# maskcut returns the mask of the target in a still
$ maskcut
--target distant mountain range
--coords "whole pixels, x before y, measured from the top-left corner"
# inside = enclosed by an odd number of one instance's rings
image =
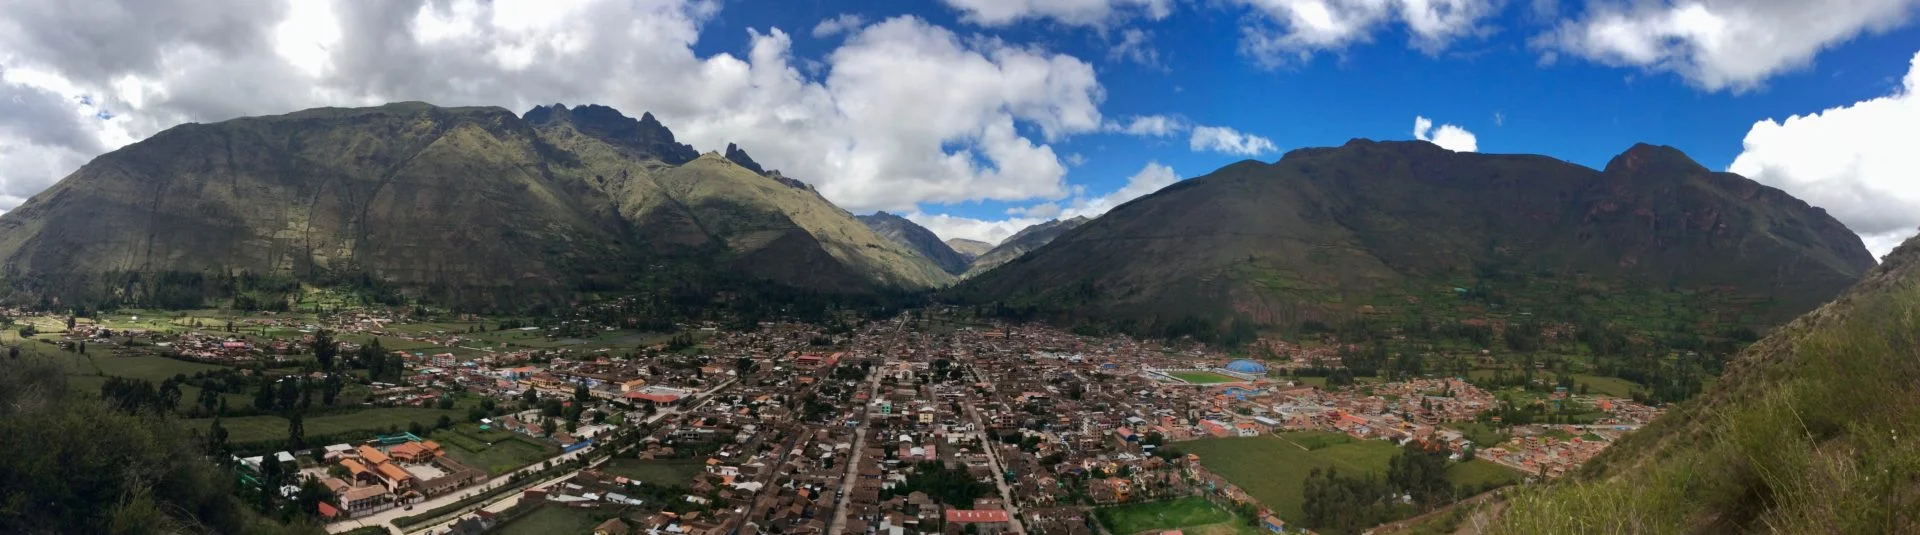
[[[1084,216],[1066,220],[1051,220],[1026,227],[997,245],[979,241],[956,238],[942,242],[933,232],[907,219],[885,212],[879,212],[873,215],[857,217],[874,231],[956,275],[970,277],[990,270],[1044,245],[1062,233],[1088,221]]]
[[[1295,150],[1276,163],[1240,162],[1124,204],[1011,263],[970,277],[949,294],[965,302],[996,303],[1063,321],[1103,321],[1147,332],[1223,329],[1228,325],[1289,326],[1367,316],[1409,320],[1474,315],[1490,311],[1551,314],[1559,319],[1591,314],[1768,326],[1782,322],[1831,298],[1875,264],[1859,238],[1828,214],[1782,192],[1738,176],[1707,170],[1673,148],[1639,145],[1614,159],[1601,171],[1541,156],[1456,153],[1425,142],[1353,141],[1342,147]]]
[[[920,290],[949,285],[954,275],[874,232],[801,182],[761,168],[738,147],[702,156],[647,113],[636,120],[603,106],[540,106],[520,116],[499,107],[443,108],[419,102],[353,109],[321,108],[284,115],[177,126],[96,159],[0,218],[0,275],[19,293],[188,304],[203,294],[233,290],[234,281],[265,279],[325,283],[367,283],[428,290],[450,299],[505,303],[541,295],[679,284],[675,278],[714,276],[821,292]]]
[[[960,254],[969,262],[994,248],[994,244],[982,241],[960,238],[954,238],[944,241],[950,248]]]
[[[1276,163],[1240,162],[1117,207],[1095,221],[1079,217],[1032,226],[997,244],[948,240],[891,213],[854,217],[800,181],[763,167],[736,145],[702,155],[648,113],[636,119],[604,106],[538,106],[520,116],[501,108],[400,103],[368,108],[321,108],[284,115],[177,126],[96,159],[0,218],[0,276],[16,298],[99,300],[167,306],[200,306],[219,296],[296,283],[370,286],[491,309],[568,300],[583,293],[666,289],[708,297],[750,287],[851,295],[925,291],[964,282],[944,295],[961,302],[990,303],[1060,320],[1120,322],[1151,332],[1172,324],[1284,326],[1361,315],[1384,316],[1502,310],[1539,312],[1661,310],[1665,317],[1768,325],[1807,310],[1858,279],[1874,262],[1855,235],[1820,209],[1739,176],[1708,171],[1671,148],[1638,145],[1599,171],[1540,156],[1455,153],[1424,142],[1352,142],[1343,147],[1296,150]]]

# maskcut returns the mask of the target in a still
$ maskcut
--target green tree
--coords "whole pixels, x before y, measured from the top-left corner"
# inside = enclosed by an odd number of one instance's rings
[[[333,363],[338,351],[338,346],[331,331],[324,329],[320,329],[314,334],[315,340],[312,346],[315,358],[322,371],[331,370]]]

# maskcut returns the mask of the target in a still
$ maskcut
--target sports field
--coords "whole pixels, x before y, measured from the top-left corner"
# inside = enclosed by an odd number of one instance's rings
[[[1342,434],[1308,431],[1244,438],[1220,438],[1183,442],[1178,445],[1182,450],[1200,456],[1201,463],[1211,471],[1226,478],[1278,512],[1282,519],[1299,519],[1302,514],[1304,482],[1314,468],[1333,468],[1344,474],[1372,473],[1383,476],[1391,459],[1399,453],[1399,448],[1390,442],[1378,440],[1358,440]],[[1450,466],[1448,475],[1454,484],[1482,485],[1488,482],[1515,482],[1521,474],[1481,459]]]
[[[704,471],[704,463],[698,460],[646,460],[626,458],[619,458],[608,462],[602,470],[606,473],[621,476],[660,486],[688,486],[698,474]]]
[[[1140,533],[1157,533],[1169,530],[1179,530],[1184,533],[1198,535],[1253,535],[1261,532],[1236,515],[1201,498],[1191,497],[1170,501],[1134,504],[1096,509],[1094,515],[1114,535],[1130,535]]]
[[[542,444],[499,430],[480,431],[472,424],[461,424],[452,429],[435,431],[430,437],[444,447],[453,459],[469,466],[487,470],[490,475],[500,475],[559,454],[557,446]]]
[[[1169,372],[1169,375],[1187,382],[1195,384],[1214,384],[1240,381],[1238,379],[1217,373],[1194,371],[1184,371],[1180,372]]]

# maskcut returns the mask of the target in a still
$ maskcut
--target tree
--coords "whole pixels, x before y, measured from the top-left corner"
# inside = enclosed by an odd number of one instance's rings
[[[295,411],[290,413],[287,418],[288,424],[289,446],[293,449],[304,449],[306,446],[305,442],[303,418],[300,412]]]
[[[452,427],[452,422],[449,416],[443,414],[438,417],[435,425],[436,429],[447,429]]]
[[[326,329],[321,329],[316,332],[313,350],[316,359],[322,371],[331,370],[334,359],[337,354],[338,348],[332,332]]]
[[[216,416],[210,426],[206,446],[207,452],[216,459],[223,459],[227,453],[227,444],[229,433],[222,424],[219,416]]]
[[[322,393],[323,404],[329,406],[334,405],[340,393],[344,387],[344,382],[338,374],[330,374],[323,384]]]
[[[298,514],[309,516],[318,516],[318,505],[323,502],[332,502],[337,498],[330,488],[322,484],[315,478],[305,478],[300,488],[297,500]]]

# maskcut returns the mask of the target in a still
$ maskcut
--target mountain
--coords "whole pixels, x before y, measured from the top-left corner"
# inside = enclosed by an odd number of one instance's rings
[[[969,259],[951,248],[931,231],[907,219],[883,211],[870,215],[856,217],[863,223],[881,236],[932,262],[950,274],[957,275],[966,271]]]
[[[712,273],[829,293],[922,288],[946,284],[952,276],[884,239],[798,181],[758,173],[718,154],[700,155],[648,113],[636,120],[604,106],[541,106],[521,116],[493,107],[443,108],[421,103],[400,103],[370,108],[321,108],[283,115],[177,126],[96,159],[0,218],[0,274],[12,288],[43,296],[91,296],[194,306],[203,297],[265,280],[368,284],[511,304],[537,294],[551,301],[577,291],[625,288],[674,273]]]
[[[988,251],[977,256],[965,274],[966,277],[973,277],[1019,258],[1029,252],[1040,248],[1064,233],[1086,223],[1088,219],[1083,216],[1064,220],[1051,220],[1024,228]]]
[[[962,238],[953,238],[943,242],[950,248],[970,262],[976,258],[990,251],[995,246],[993,244],[981,241]]]
[[[1541,156],[1456,153],[1425,142],[1354,141],[1340,147],[1295,150],[1276,163],[1242,161],[1125,204],[1014,262],[969,279],[951,294],[962,301],[994,302],[1068,321],[1115,322],[1141,332],[1224,331],[1229,325],[1296,326],[1364,315],[1407,321],[1474,317],[1498,310],[1561,318],[1592,316],[1642,319],[1670,326],[1775,325],[1824,302],[1858,279],[1875,262],[1855,234],[1824,212],[1782,192],[1736,175],[1709,171],[1673,148],[1637,144],[1600,171]]]
[[[1744,349],[1720,380],[1695,400],[1679,406],[1617,442],[1577,472],[1550,485],[1515,493],[1497,523],[1495,533],[1920,533],[1920,485],[1920,400],[1912,389],[1920,373],[1920,238],[1904,243],[1846,293]]]

